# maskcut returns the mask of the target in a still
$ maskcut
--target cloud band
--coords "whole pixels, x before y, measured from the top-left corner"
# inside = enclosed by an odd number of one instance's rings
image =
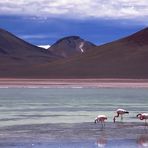
[[[122,18],[126,19],[137,18],[141,18],[148,17],[148,5],[147,0],[26,0],[4,0],[6,1],[0,0],[0,14],[5,15],[25,15],[41,17],[59,17],[64,16],[64,17],[77,19],[81,18],[85,19],[86,18],[111,18],[115,19]]]

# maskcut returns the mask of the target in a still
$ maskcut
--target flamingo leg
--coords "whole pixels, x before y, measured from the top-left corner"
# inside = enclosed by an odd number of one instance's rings
[[[101,121],[102,127],[104,126],[103,123],[103,121]]]
[[[101,123],[102,128],[103,126],[102,121],[100,121]]]
[[[104,121],[101,121],[102,129],[104,126]]]
[[[147,126],[147,119],[145,119],[145,126]]]
[[[123,115],[121,113],[121,121],[123,121]]]

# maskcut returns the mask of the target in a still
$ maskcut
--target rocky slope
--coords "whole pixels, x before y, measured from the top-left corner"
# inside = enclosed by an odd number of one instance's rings
[[[86,52],[86,54],[73,57],[69,59],[56,61],[55,62],[51,64],[44,65],[39,69],[46,69],[46,71],[43,70],[41,73],[37,73],[39,77],[46,76],[44,77],[65,78],[148,78],[148,70],[147,66],[148,62],[148,28],[146,28],[132,35],[118,40],[104,45],[92,48],[90,51]],[[35,69],[33,73],[37,70],[38,71],[40,70]]]
[[[74,56],[70,56],[69,58],[59,59],[49,63],[45,63],[38,65],[32,65],[29,70],[26,66],[21,72],[20,68],[13,69],[13,74],[7,73],[12,69],[8,66],[3,73],[4,74],[0,73],[0,76],[7,77],[11,76],[12,77],[38,78],[127,78],[134,79],[132,78],[144,79],[148,79],[148,70],[147,66],[148,62],[148,28],[146,28],[134,34],[129,36],[101,46],[94,46],[89,49],[85,54],[77,54]],[[1,54],[5,55],[7,51],[5,50],[1,50]],[[62,40],[58,43],[61,44]]]
[[[82,39],[78,36],[68,36],[70,37],[66,37],[59,40],[51,46],[48,50],[55,54],[55,55],[66,58],[70,57],[74,55],[83,54],[89,50],[90,49],[96,46],[93,43],[86,41]]]

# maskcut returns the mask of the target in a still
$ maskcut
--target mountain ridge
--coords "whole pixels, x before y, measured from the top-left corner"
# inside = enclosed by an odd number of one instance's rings
[[[70,78],[74,79],[81,78],[113,78],[136,79],[148,79],[148,71],[147,67],[148,59],[148,28],[139,31],[131,35],[103,45],[94,47],[89,50],[84,54],[80,54],[67,58],[54,60],[53,62],[42,63],[30,66],[30,67],[25,66],[20,70],[18,67],[14,69],[11,68],[9,69],[5,67],[5,71],[0,75],[2,77],[9,77],[36,78],[55,78],[57,79],[62,78],[66,79]],[[13,74],[9,75],[8,71],[13,70]]]
[[[83,39],[78,36],[68,36],[63,38],[62,38],[57,41],[52,45],[50,45],[52,46],[47,49],[56,55],[59,56],[60,56],[64,58],[68,58],[77,54],[81,54],[85,53],[90,49],[93,47],[97,46],[92,43]]]
[[[139,31],[127,37],[122,38],[118,40],[99,46],[95,47],[83,55],[79,55],[66,60],[56,61],[51,64],[43,65],[42,69],[47,69],[40,75],[42,75],[46,76],[48,72],[48,77],[63,78],[148,78],[148,72],[147,68],[148,58],[148,38],[146,38],[148,34],[148,28]],[[141,44],[138,43],[140,42]]]

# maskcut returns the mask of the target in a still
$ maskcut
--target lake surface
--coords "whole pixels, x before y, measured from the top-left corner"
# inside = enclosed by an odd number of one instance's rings
[[[95,117],[99,114],[104,114],[108,116],[108,122],[112,122],[113,117],[117,108],[123,108],[129,111],[130,113],[129,115],[125,115],[123,121],[128,122],[136,122],[140,120],[136,119],[136,114],[140,112],[144,112],[148,111],[148,89],[140,88],[0,88],[0,125],[1,127],[5,126],[31,124],[57,123],[74,123],[89,122],[93,122]]]
[[[78,87],[74,88],[0,88],[0,147],[9,148],[80,148],[96,148],[103,147],[112,148],[125,147],[129,148],[148,147],[148,127],[145,127],[143,121],[139,121],[136,117],[137,113],[142,112],[148,112],[148,89],[140,88],[83,88]],[[122,123],[119,117],[116,124],[112,123],[115,112],[117,108],[123,108],[129,111],[130,115],[125,115]],[[101,125],[94,124],[94,118],[99,114],[105,114],[108,118],[106,125],[102,130]]]

